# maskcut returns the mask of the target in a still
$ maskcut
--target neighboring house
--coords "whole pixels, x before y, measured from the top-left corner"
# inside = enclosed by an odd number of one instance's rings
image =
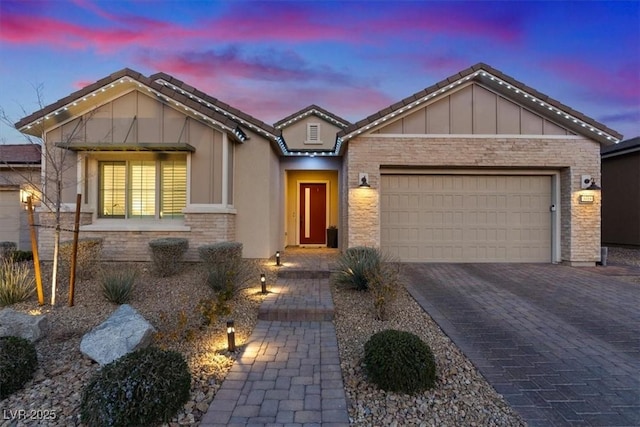
[[[599,181],[600,147],[619,142],[618,133],[486,65],[477,64],[354,124],[312,105],[270,126],[162,72],[148,77],[125,68],[21,120],[15,126],[23,132],[43,138],[49,150],[67,150],[68,156],[63,197],[69,223],[77,192],[83,195],[81,234],[105,238],[104,257],[116,260],[148,260],[148,240],[162,236],[183,236],[190,239],[189,259],[196,259],[198,245],[232,239],[244,243],[244,257],[267,257],[289,245],[326,245],[325,228],[337,225],[341,249],[359,245],[379,246],[405,261],[492,262],[564,262],[576,265],[593,265],[600,257],[600,194],[582,189],[583,174]],[[51,251],[52,233],[43,228],[40,239],[45,254]],[[49,176],[48,166],[43,164],[45,176]],[[364,178],[370,187],[361,187]]]
[[[40,146],[35,144],[5,145],[0,145],[0,241],[14,242],[19,250],[31,250],[30,233],[28,225],[28,217],[25,209],[27,196],[32,195],[34,207],[39,204],[39,191],[41,155]]]
[[[640,246],[640,137],[636,137],[612,146],[603,147],[601,151],[602,173],[602,239],[603,245],[627,245]]]

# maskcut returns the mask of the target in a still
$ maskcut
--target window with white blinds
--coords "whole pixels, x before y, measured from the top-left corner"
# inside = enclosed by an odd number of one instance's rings
[[[182,210],[186,205],[186,189],[187,173],[185,160],[134,160],[129,161],[99,161],[99,191],[100,197],[99,216],[106,218],[173,218],[182,217]]]

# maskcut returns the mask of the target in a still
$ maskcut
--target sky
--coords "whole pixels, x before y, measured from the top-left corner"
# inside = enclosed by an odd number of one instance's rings
[[[640,0],[632,1],[326,1],[178,1],[0,0],[0,108],[14,122],[40,108],[38,92],[45,106],[126,66],[147,76],[163,71],[230,105],[271,124],[313,103],[353,123],[481,61],[623,134],[625,139],[640,136]],[[0,143],[25,143],[21,134],[11,127],[0,124]]]

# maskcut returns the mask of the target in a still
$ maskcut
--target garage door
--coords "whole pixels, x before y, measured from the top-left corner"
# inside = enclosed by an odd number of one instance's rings
[[[12,189],[0,189],[0,241],[9,241],[18,243],[20,226],[20,206],[19,191]]]
[[[551,176],[484,175],[381,175],[381,247],[406,262],[551,262]]]

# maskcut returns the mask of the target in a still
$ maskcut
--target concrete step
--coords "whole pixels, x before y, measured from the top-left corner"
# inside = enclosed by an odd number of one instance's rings
[[[321,276],[310,278],[283,278],[279,276],[277,283],[259,307],[258,320],[279,321],[331,321],[334,317],[334,307],[329,282],[325,274],[308,274],[313,271],[304,271],[302,276]]]

